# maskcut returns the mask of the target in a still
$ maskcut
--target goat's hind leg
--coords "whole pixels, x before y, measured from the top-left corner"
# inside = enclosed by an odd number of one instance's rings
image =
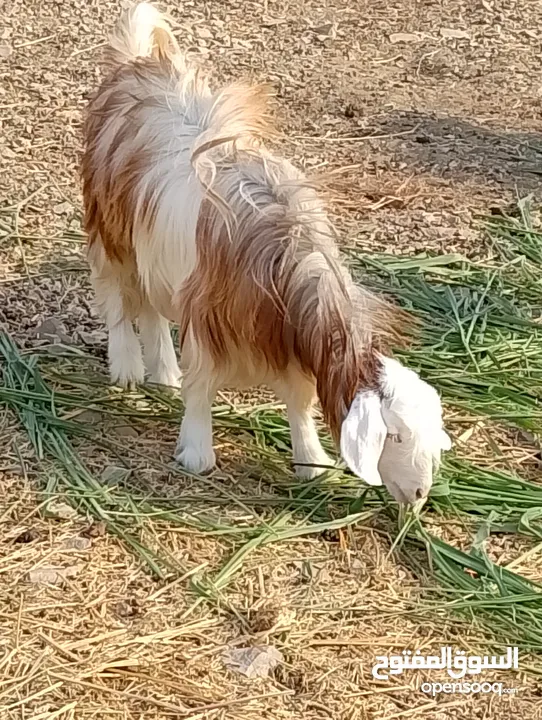
[[[139,315],[139,329],[144,351],[145,366],[150,375],[149,382],[176,388],[180,387],[181,374],[175,351],[168,321],[155,310],[146,300],[142,305]]]
[[[118,263],[111,262],[106,258],[102,246],[95,243],[88,254],[92,270],[91,278],[95,293],[97,307],[108,328],[108,353],[111,382],[124,387],[130,387],[144,382],[144,368],[141,347],[133,326],[133,322],[138,313],[141,302],[136,276],[131,267]]]

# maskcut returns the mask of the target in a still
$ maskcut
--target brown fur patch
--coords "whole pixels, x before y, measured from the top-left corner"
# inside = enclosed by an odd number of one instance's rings
[[[274,304],[274,298],[257,281],[258,270],[255,264],[280,262],[280,254],[275,260],[269,255],[277,252],[273,236],[266,243],[262,233],[271,233],[274,229],[271,224],[259,228],[260,234],[254,238],[250,228],[241,238],[236,233],[232,241],[227,223],[219,214],[214,204],[207,200],[202,204],[196,234],[198,260],[196,268],[181,289],[178,298],[178,305],[181,314],[180,327],[181,344],[190,325],[199,345],[207,349],[218,367],[227,360],[229,348],[248,348],[258,361],[266,361],[277,371],[284,371],[290,360],[282,339],[286,336],[286,313]],[[262,253],[258,259],[251,253],[238,252],[240,243],[246,250],[252,243],[260,247]]]
[[[221,145],[238,143],[244,139],[249,141],[248,146],[253,146],[255,141],[274,136],[275,132],[270,110],[272,101],[276,95],[273,89],[269,84],[262,84],[250,86],[240,83],[236,83],[226,87],[217,95],[207,121],[210,127],[198,140],[197,145],[192,154],[192,163],[196,164],[200,156]],[[212,121],[217,114],[220,118],[220,124],[222,131],[217,133],[217,124]],[[242,113],[238,112],[242,108]]]
[[[235,217],[230,229],[214,204],[208,199],[202,206],[196,236],[198,259],[196,268],[181,289],[178,299],[181,347],[189,327],[197,344],[209,353],[217,367],[227,363],[234,347],[237,357],[250,357],[255,365],[267,364],[280,376],[292,362],[314,378],[324,414],[334,437],[338,442],[341,425],[359,388],[378,388],[380,368],[377,351],[388,352],[390,342],[403,343],[407,314],[369,294],[353,287],[349,276],[331,254],[322,251],[322,240],[315,235],[313,223],[293,213],[271,196],[265,198],[260,187],[262,207],[259,212],[238,198],[235,205]],[[228,197],[224,203],[231,208],[232,202]]]
[[[132,251],[132,236],[135,209],[137,202],[150,228],[153,223],[153,215],[156,210],[153,189],[149,186],[144,197],[137,192],[146,173],[152,171],[154,159],[149,151],[134,144],[140,128],[151,120],[143,110],[160,106],[164,84],[183,80],[184,74],[163,55],[159,59],[141,58],[121,65],[107,77],[89,104],[84,127],[84,151],[81,168],[85,214],[84,223],[91,244],[100,238],[108,258],[122,262]],[[238,144],[256,147],[261,139],[273,133],[269,105],[272,92],[269,86],[246,86],[238,84],[226,88],[216,96],[207,117],[201,120],[209,126],[199,137],[192,155],[192,161],[201,180],[205,184],[205,169],[197,167],[203,155],[207,156],[209,150],[222,146],[222,154],[232,155]],[[189,91],[195,95],[201,95],[206,87],[206,78],[198,73],[192,73],[189,82]],[[153,80],[157,85],[157,95],[140,96],[126,91],[133,84],[141,95],[141,82],[152,87]],[[107,129],[107,125],[115,122],[119,125],[114,132]]]
[[[407,326],[405,313],[354,287],[351,278],[338,261],[333,232],[313,184],[303,178],[287,162],[271,157],[258,143],[272,132],[269,110],[270,88],[233,85],[218,93],[192,125],[203,128],[192,149],[191,165],[208,195],[200,209],[196,233],[197,265],[178,295],[181,343],[190,329],[199,347],[206,349],[216,366],[226,365],[233,355],[253,361],[254,365],[268,364],[279,376],[293,363],[314,378],[326,419],[336,440],[355,393],[361,388],[377,388],[380,370],[377,351],[386,352],[390,344],[401,344]],[[119,64],[101,86],[89,105],[85,126],[85,149],[82,165],[85,223],[90,245],[101,242],[109,260],[125,263],[133,261],[135,212],[138,207],[151,232],[160,199],[151,185],[142,182],[156,160],[137,135],[153,121],[152,109],[168,103],[164,92],[181,92],[179,86],[196,101],[207,95],[205,79],[184,70],[184,63],[162,22],[152,37],[151,57],[134,59],[129,17],[114,39],[112,56]]]
[[[133,79],[137,73],[160,74],[160,64],[150,58],[122,66],[106,79],[89,104],[84,127],[85,148],[81,168],[85,214],[84,221],[90,244],[100,240],[109,259],[122,262],[132,251],[132,236],[135,206],[138,200],[142,200],[144,208],[150,201],[150,197],[138,198],[138,186],[145,174],[152,166],[153,158],[149,152],[141,149],[129,151],[120,149],[132,145],[142,122],[138,120],[138,108],[141,104],[137,97],[128,96],[125,90],[125,81]],[[107,124],[116,121],[123,118],[115,132],[107,131]]]

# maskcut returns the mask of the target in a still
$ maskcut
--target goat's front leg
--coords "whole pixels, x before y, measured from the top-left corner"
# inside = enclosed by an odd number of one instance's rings
[[[185,410],[175,453],[175,459],[188,471],[199,474],[211,470],[217,462],[213,447],[211,411],[217,388],[210,377],[200,371],[195,378],[192,372],[188,372],[183,379],[183,391]]]
[[[291,433],[294,467],[299,478],[312,479],[325,472],[326,468],[334,464],[322,448],[316,428],[312,412],[316,396],[315,386],[311,379],[297,371],[293,371],[273,385],[277,394],[286,404]]]

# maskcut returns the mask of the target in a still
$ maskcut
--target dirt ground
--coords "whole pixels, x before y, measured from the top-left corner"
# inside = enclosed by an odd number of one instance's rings
[[[415,577],[389,557],[390,537],[374,528],[359,526],[335,543],[324,537],[283,543],[257,551],[228,591],[226,608],[193,606],[194,598],[184,581],[157,583],[117,538],[89,531],[86,517],[41,518],[29,447],[9,413],[0,416],[0,719],[92,718],[327,719],[342,720],[542,718],[542,689],[529,675],[504,678],[518,693],[501,697],[448,695],[432,698],[419,691],[419,683],[436,677],[402,675],[385,683],[370,675],[375,655],[415,645],[418,649],[456,643],[468,650],[478,633],[444,616],[439,623],[409,611],[422,589]],[[270,81],[277,87],[283,153],[305,168],[343,168],[343,199],[333,208],[343,243],[358,243],[369,251],[416,252],[427,249],[476,255],[485,252],[485,239],[472,220],[531,192],[539,196],[542,149],[542,2],[534,0],[418,0],[284,1],[214,0],[170,4],[179,40],[191,60],[209,69],[217,84],[239,78]],[[35,330],[45,319],[56,319],[72,342],[102,358],[106,339],[92,307],[81,243],[65,233],[80,231],[81,201],[78,167],[81,149],[81,111],[100,78],[97,62],[101,47],[123,4],[101,0],[4,0],[0,7],[0,326],[26,348],[36,344]],[[149,533],[190,568],[219,566],[233,551],[229,543],[149,522]],[[276,643],[286,661],[270,680],[247,680],[224,666],[223,648],[259,643]],[[44,564],[78,568],[59,588],[29,583],[28,572]],[[127,453],[140,442],[167,459],[175,431],[142,439],[125,438]],[[21,456],[28,459],[29,474],[21,471]],[[16,542],[30,527],[36,536]],[[307,581],[306,567],[316,568]]]

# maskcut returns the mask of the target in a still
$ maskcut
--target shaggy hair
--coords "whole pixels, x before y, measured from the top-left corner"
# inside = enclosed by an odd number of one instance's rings
[[[269,383],[287,403],[294,451],[300,474],[310,477],[322,469],[301,466],[330,463],[320,446],[309,411],[317,393],[326,420],[337,443],[352,402],[361,391],[381,394],[385,372],[382,355],[405,341],[410,321],[407,314],[356,286],[340,261],[331,224],[315,186],[286,160],[273,156],[262,143],[273,134],[269,87],[234,84],[213,94],[204,75],[188,67],[166,20],[150,5],[142,4],[124,14],[106,50],[107,77],[89,104],[85,126],[85,151],[82,166],[86,229],[89,235],[89,256],[98,303],[109,328],[109,351],[112,380],[125,385],[143,381],[144,365],[132,324],[138,317],[147,366],[153,381],[176,386],[180,377],[166,319],[179,324],[186,412],[179,441],[178,458],[189,470],[204,471],[215,462],[210,437],[210,404],[219,386]]]

